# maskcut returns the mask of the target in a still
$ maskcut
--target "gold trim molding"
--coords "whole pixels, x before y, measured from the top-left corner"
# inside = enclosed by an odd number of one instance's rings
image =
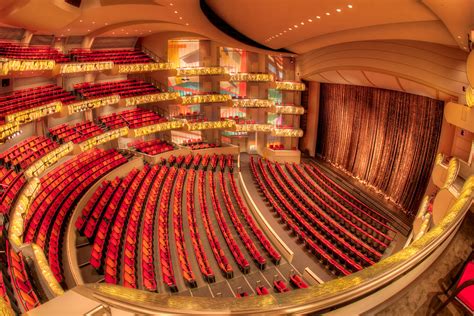
[[[145,104],[157,102],[176,100],[179,98],[179,93],[175,92],[164,92],[162,93],[157,93],[135,96],[126,98],[119,100],[121,101],[119,105],[121,105],[123,99],[124,106],[133,106],[141,104]]]
[[[111,62],[90,62],[72,63],[58,64],[59,68],[56,73],[63,74],[72,74],[79,73],[94,72],[109,71],[113,69],[115,63]]]
[[[19,124],[23,124],[28,123],[40,118],[56,113],[60,112],[62,108],[62,103],[58,101],[43,105],[29,109],[13,113],[6,116],[5,119],[8,122],[18,122]]]
[[[120,100],[120,96],[118,95],[113,95],[109,96],[95,99],[86,100],[75,103],[69,104],[68,106],[69,110],[69,114],[72,114],[85,111],[89,109],[97,108],[110,105],[117,104]]]
[[[193,122],[192,123],[186,122],[185,125],[185,129],[188,131],[209,130],[207,129],[226,129],[233,128],[235,125],[235,121],[231,120],[224,120],[222,121],[215,121]]]
[[[128,127],[122,127],[122,128],[111,130],[103,133],[94,137],[88,139],[81,143],[77,145],[75,145],[79,147],[80,151],[84,152],[95,147],[108,142],[112,140],[117,139],[120,137],[124,137],[128,135],[129,131]]]
[[[177,72],[176,76],[196,76],[215,75],[222,75],[227,74],[227,72],[226,68],[222,67],[191,67],[189,68],[177,68]]]
[[[270,109],[271,114],[272,113],[279,114],[283,114],[300,115],[304,114],[304,108],[301,106],[286,105],[284,106],[275,106]]]
[[[129,73],[135,73],[148,72],[164,70],[170,70],[175,69],[174,65],[171,63],[139,63],[137,64],[123,64],[115,65],[114,68],[113,72],[116,72],[120,74]]]
[[[230,77],[229,81],[236,82],[244,81],[247,82],[273,82],[274,78],[273,74],[265,73],[234,73],[236,74],[231,74]]]
[[[277,90],[297,91],[303,91],[306,89],[305,84],[301,82],[283,81],[276,81],[274,87]]]
[[[128,137],[137,137],[147,135],[153,133],[171,130],[178,129],[182,128],[184,126],[184,122],[180,120],[175,120],[177,121],[172,121],[161,123],[146,126],[134,129],[129,129]]]
[[[16,133],[20,131],[20,124],[17,122],[9,122],[11,123],[6,123],[2,125],[0,125],[0,144],[4,143],[9,137]]]
[[[273,101],[268,99],[232,99],[232,107],[241,108],[267,108],[271,107],[275,105]]]
[[[27,178],[36,177],[43,173],[47,168],[55,163],[73,151],[73,142],[68,142],[53,150],[41,158],[25,170],[24,174]]]
[[[183,105],[187,105],[205,103],[217,103],[228,102],[232,100],[231,95],[223,94],[207,94],[203,95],[199,95],[185,96],[180,97],[179,101],[177,101]]]

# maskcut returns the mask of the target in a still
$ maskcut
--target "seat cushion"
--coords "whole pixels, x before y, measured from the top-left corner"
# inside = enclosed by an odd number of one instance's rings
[[[474,311],[474,285],[472,285],[467,287],[458,294],[456,298],[472,311]],[[460,282],[459,280],[458,286],[465,282],[469,280],[474,279],[474,262],[470,261],[466,266],[461,277]]]

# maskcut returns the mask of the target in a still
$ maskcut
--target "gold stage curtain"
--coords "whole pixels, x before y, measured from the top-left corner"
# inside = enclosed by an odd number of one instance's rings
[[[415,213],[428,183],[437,149],[442,123],[444,102],[430,98],[396,91],[368,87],[332,84],[321,84],[319,124],[318,128],[317,153],[325,160],[348,172],[354,177],[383,194],[410,215]]]

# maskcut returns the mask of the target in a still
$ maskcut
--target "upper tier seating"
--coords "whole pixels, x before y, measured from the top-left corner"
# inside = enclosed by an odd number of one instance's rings
[[[8,43],[4,42],[0,44],[0,57],[7,58],[15,59],[38,60],[54,60],[58,63],[68,62],[69,58],[64,54],[55,48],[48,46],[26,46],[16,43]]]
[[[94,149],[77,155],[41,178],[41,189],[32,203],[30,210],[25,218],[25,228],[24,239],[25,243],[34,242],[40,246],[45,252],[54,275],[60,284],[64,279],[61,264],[62,258],[61,252],[63,241],[63,233],[68,222],[68,218],[76,204],[93,183],[109,172],[127,161],[125,157],[114,150],[107,150]]]
[[[13,91],[13,92],[0,97],[0,124],[4,123],[4,117],[9,114],[45,105],[55,101],[60,101],[64,104],[68,104],[74,102],[75,98],[71,93],[64,90],[56,85],[52,84],[48,85]]]
[[[111,114],[99,117],[99,121],[103,123],[108,129],[116,129],[122,127],[128,126],[130,128],[138,128],[144,126],[165,122],[168,120],[163,117],[152,111],[140,108],[135,109],[129,110]]]
[[[109,82],[95,83],[90,83],[86,82],[73,85],[76,92],[86,99],[91,99],[104,97],[112,95],[118,95],[123,98],[142,95],[157,93],[161,91],[152,84],[139,80],[130,79],[126,80],[114,81]]]
[[[211,252],[225,277],[232,278],[234,271],[228,259],[233,257],[237,266],[245,273],[250,271],[251,265],[245,256],[252,257],[256,267],[265,269],[267,255],[274,263],[279,263],[281,257],[258,227],[239,194],[233,175],[224,171],[233,169],[232,156],[212,156],[215,172],[199,170],[203,166],[201,156],[176,156],[163,164],[151,167],[147,165],[140,171],[134,169],[123,178],[103,182],[96,192],[89,200],[75,224],[76,228],[92,242],[90,264],[100,273],[105,273],[105,283],[121,284],[127,287],[140,288],[150,291],[158,291],[156,269],[159,265],[162,282],[170,291],[178,291],[177,278],[179,274],[188,286],[195,287],[197,284],[190,255],[194,254],[197,265],[205,280],[212,283],[216,279],[205,251]],[[197,220],[201,216],[205,232],[199,231]],[[217,230],[221,230],[225,241],[221,244]],[[188,248],[187,238],[191,241],[192,249]],[[139,275],[143,275],[141,282],[137,280]],[[206,243],[211,247],[203,248]],[[246,248],[249,254],[243,254]],[[184,228],[186,220],[188,228]],[[141,243],[136,240],[139,236]],[[196,192],[198,199],[194,197]]]
[[[331,271],[338,275],[341,274],[346,275],[359,270],[380,260],[382,253],[387,247],[392,238],[365,221],[366,218],[360,218],[327,197],[320,187],[309,187],[307,183],[308,178],[300,179],[298,175],[289,164],[285,167],[297,183],[290,181],[288,176],[279,164],[265,163],[260,158],[257,163],[251,158],[251,169],[258,186],[272,206],[274,210],[296,235],[306,243],[306,247]]]
[[[23,187],[26,183],[26,178],[24,177],[22,172],[18,173],[12,170],[2,167],[0,167],[0,214],[4,215],[9,216],[11,208],[13,207],[17,197]]]
[[[144,153],[150,155],[156,155],[165,152],[170,151],[174,149],[173,145],[169,144],[165,141],[163,141],[159,139],[153,139],[155,140],[145,141],[138,141],[131,143],[128,144],[128,147],[133,147],[136,151]]]
[[[48,138],[41,136],[33,136],[13,146],[4,152],[0,153],[0,163],[6,166],[14,168],[18,170],[21,169],[25,169],[37,160],[59,146],[57,143]]]
[[[80,122],[73,125],[63,124],[49,129],[49,134],[55,138],[62,143],[71,141],[76,144],[80,143],[88,139],[103,133],[103,130],[97,125],[89,121]]]
[[[154,62],[154,60],[143,52],[138,50],[122,49],[98,50],[75,49],[70,51],[70,55],[73,60],[79,62],[92,62],[111,61],[117,64],[149,63]]]

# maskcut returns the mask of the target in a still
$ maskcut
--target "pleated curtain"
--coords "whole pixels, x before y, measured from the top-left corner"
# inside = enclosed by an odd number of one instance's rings
[[[444,102],[430,98],[396,91],[368,87],[332,84],[321,84],[320,105],[317,146],[316,150],[319,156],[358,179],[396,204],[409,215],[413,215],[416,211],[428,183],[437,149],[442,123]]]

